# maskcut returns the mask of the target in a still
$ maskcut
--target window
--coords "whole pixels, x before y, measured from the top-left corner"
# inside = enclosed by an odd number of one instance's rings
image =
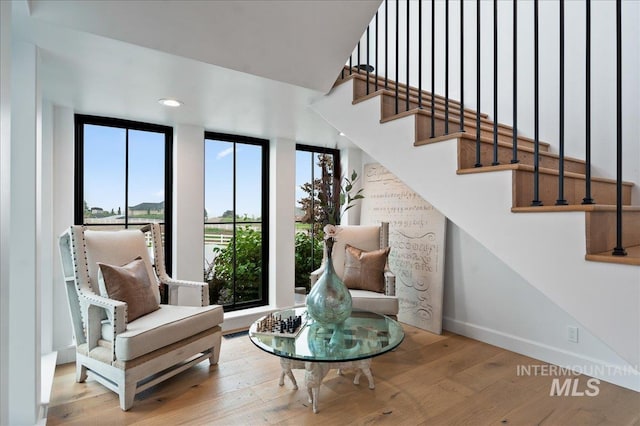
[[[169,127],[124,120],[84,115],[75,115],[75,223],[97,228],[119,229],[140,227],[147,223],[156,222],[164,224],[165,254],[167,269],[171,267],[171,229],[172,151],[173,129]]]
[[[296,199],[295,212],[296,224],[295,247],[295,287],[305,287],[308,293],[310,283],[309,274],[320,266],[323,255],[323,240],[322,227],[323,219],[318,197],[322,174],[322,164],[325,164],[331,174],[335,176],[340,176],[340,159],[338,150],[303,145],[297,144],[296,149]]]
[[[205,136],[205,184],[204,245],[205,264],[204,277],[210,287],[210,302],[225,305],[225,312],[268,304],[268,140],[207,132]]]

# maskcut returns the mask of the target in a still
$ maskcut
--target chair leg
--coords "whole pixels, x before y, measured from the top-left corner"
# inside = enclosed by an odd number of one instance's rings
[[[87,369],[81,362],[81,361],[76,360],[76,375],[75,379],[77,383],[82,383],[86,381],[87,377]]]
[[[134,381],[133,384],[127,383],[121,383],[119,386],[119,398],[120,406],[123,411],[128,411],[133,405],[135,397],[136,391],[136,384]]]
[[[211,355],[209,358],[210,365],[214,365],[218,364],[220,353],[220,347],[221,346],[217,345],[211,348]]]
[[[222,337],[221,333],[219,332],[218,332],[213,346],[211,349],[211,356],[209,359],[210,365],[214,365],[218,364],[221,349]]]

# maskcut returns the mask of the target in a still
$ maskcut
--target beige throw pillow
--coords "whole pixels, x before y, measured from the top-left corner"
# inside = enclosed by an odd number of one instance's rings
[[[102,296],[127,303],[127,321],[130,322],[146,314],[159,309],[159,305],[153,292],[147,270],[144,261],[140,256],[125,265],[121,266],[110,265],[98,262],[100,275],[103,277],[99,281],[100,292]]]
[[[381,293],[385,293],[384,271],[390,249],[389,247],[369,252],[367,252],[347,244],[345,248],[346,250],[344,275],[343,280],[347,287],[351,289],[356,289],[367,290]]]

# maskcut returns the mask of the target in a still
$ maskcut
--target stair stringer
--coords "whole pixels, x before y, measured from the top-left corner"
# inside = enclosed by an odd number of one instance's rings
[[[453,139],[423,146],[419,148],[414,147],[415,124],[412,116],[380,124],[380,96],[353,105],[352,81],[336,86],[329,94],[314,102],[312,108],[335,128],[340,130],[355,144],[378,161],[537,289],[579,322],[633,367],[640,365],[640,269],[634,266],[585,261],[585,214],[581,212],[568,212],[549,214],[531,213],[511,214],[512,170],[457,176],[457,140]]]

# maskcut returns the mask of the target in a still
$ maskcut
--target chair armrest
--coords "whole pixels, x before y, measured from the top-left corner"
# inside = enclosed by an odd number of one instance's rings
[[[310,274],[310,282],[312,288],[318,280],[321,275],[324,271],[324,265],[321,265],[321,266]]]
[[[177,289],[181,287],[199,289],[201,298],[201,306],[209,306],[209,287],[206,282],[202,282],[182,280],[178,280],[167,277],[166,279],[162,280],[162,283],[167,285],[168,295],[168,304],[177,304]]]
[[[385,294],[388,296],[395,296],[396,294],[396,279],[395,275],[392,271],[388,270],[384,270],[385,286]]]
[[[116,335],[126,330],[127,303],[120,301],[103,297],[94,293],[82,292],[79,294],[86,305],[87,312],[85,316],[88,323],[85,325],[88,349],[89,351],[98,346],[98,341],[102,336],[102,311],[106,311],[108,317],[112,325],[112,342],[114,342],[112,346],[112,359],[115,360],[115,339]]]

